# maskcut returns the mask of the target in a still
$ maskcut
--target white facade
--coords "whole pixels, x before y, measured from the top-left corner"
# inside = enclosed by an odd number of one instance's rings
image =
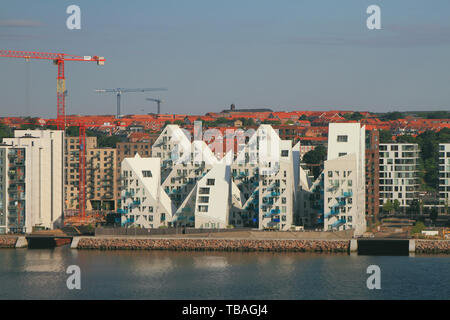
[[[365,128],[358,123],[329,123],[329,130],[327,160],[325,161],[323,174],[324,184],[324,230],[338,230],[355,229],[355,235],[359,235],[365,232],[366,228],[365,213]]]
[[[161,226],[167,226],[172,220],[174,212],[174,208],[169,197],[162,188],[160,181],[160,174],[161,167],[159,158],[141,158],[137,153],[134,158],[125,158],[122,163],[121,168],[121,177],[123,186],[120,213],[123,213],[122,220],[122,225],[132,225],[145,228],[157,228]]]
[[[448,214],[448,209],[450,206],[450,142],[445,144],[439,144],[439,191],[440,207],[442,205],[441,212]]]
[[[32,232],[33,227],[49,229],[61,227],[64,204],[63,193],[63,178],[64,160],[63,156],[64,132],[53,130],[14,130],[15,137],[3,139],[5,146],[1,147],[9,151],[20,148],[24,150],[24,172],[19,173],[23,180],[23,193],[21,192],[14,197],[24,197],[25,223],[21,232]],[[21,199],[15,199],[11,197],[13,201],[9,201],[7,209],[12,211],[22,203]],[[6,177],[6,183],[11,186],[9,179],[15,179],[10,182],[21,184],[17,179],[17,173],[11,172]],[[8,167],[15,161],[14,157],[7,157]],[[9,229],[13,226],[6,227]],[[20,167],[16,170],[20,171]]]
[[[418,199],[418,187],[419,189],[418,171],[419,149],[418,144],[402,143],[389,143],[387,144],[380,144],[379,148],[380,162],[380,181],[379,185],[380,207],[388,200],[393,203],[397,200],[400,207],[404,208],[409,206],[414,199]]]
[[[234,157],[231,151],[219,160],[204,141],[195,140],[191,143],[188,135],[176,125],[167,125],[152,147],[152,156],[161,159],[160,186],[173,207],[173,216],[169,223],[173,226],[187,226],[202,228],[252,227],[261,229],[270,228],[281,230],[289,230],[294,224],[294,213],[299,171],[299,146],[292,148],[291,141],[281,140],[275,130],[269,125],[262,125],[255,131],[247,133],[247,139],[240,139],[237,153]],[[130,195],[131,190],[128,184],[123,191]],[[146,227],[150,224],[140,224]],[[149,227],[156,227],[156,223]]]

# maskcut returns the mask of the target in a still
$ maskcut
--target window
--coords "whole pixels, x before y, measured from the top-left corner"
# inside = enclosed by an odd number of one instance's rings
[[[209,194],[210,188],[200,188],[199,193],[200,194]]]
[[[215,179],[207,179],[207,185],[215,185]]]
[[[209,197],[205,196],[200,196],[199,199],[199,203],[208,203],[209,201]]]
[[[282,150],[281,155],[283,157],[288,157],[289,155],[289,151],[287,150]]]
[[[337,138],[337,142],[347,142],[348,140],[348,136],[346,135],[338,135]]]
[[[152,177],[151,171],[149,170],[144,170],[142,171],[143,177]]]
[[[208,212],[208,206],[206,205],[199,205],[198,207],[198,211],[201,212]]]
[[[347,153],[346,152],[342,152],[341,154],[340,152],[338,156],[341,157],[347,155]]]

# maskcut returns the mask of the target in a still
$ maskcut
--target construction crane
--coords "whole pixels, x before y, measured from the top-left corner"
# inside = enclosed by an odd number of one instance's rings
[[[153,91],[165,91],[168,89],[166,88],[133,88],[129,89],[123,88],[117,88],[113,89],[99,89],[95,90],[96,92],[101,93],[116,93],[117,97],[117,118],[120,118],[121,114],[120,106],[121,104],[121,97],[122,93],[146,92]]]
[[[61,53],[50,53],[26,51],[4,50],[0,50],[0,57],[21,58],[28,60],[33,59],[52,60],[54,64],[58,66],[57,77],[57,116],[56,121],[58,130],[65,130],[65,99],[66,89],[64,67],[65,69],[65,61],[97,62],[98,65],[104,65],[105,60],[104,57],[94,56],[78,56]]]
[[[146,98],[146,100],[156,102],[157,104],[157,114],[160,114],[160,105],[162,102],[162,100],[158,99],[150,98]]]

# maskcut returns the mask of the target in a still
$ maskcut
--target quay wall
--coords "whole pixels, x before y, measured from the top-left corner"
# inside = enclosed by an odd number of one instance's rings
[[[18,237],[12,236],[0,236],[0,248],[15,248]]]
[[[162,239],[148,238],[144,239],[134,238],[105,238],[83,237],[78,240],[77,249],[123,250],[169,250],[192,251],[268,251],[281,252],[285,251],[298,252],[349,252],[350,241],[346,240],[274,240],[226,239],[214,239],[170,238]]]
[[[450,240],[415,240],[415,251],[416,253],[437,254],[450,254]]]

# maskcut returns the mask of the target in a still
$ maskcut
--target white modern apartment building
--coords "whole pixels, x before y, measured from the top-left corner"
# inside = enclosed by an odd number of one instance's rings
[[[445,144],[439,144],[439,196],[441,211],[442,214],[446,214],[450,213],[448,208],[450,207],[450,142]]]
[[[355,229],[355,235],[359,235],[365,232],[366,228],[365,213],[365,127],[358,123],[330,123],[329,126],[327,159],[325,162],[323,175],[324,183],[324,230],[340,230]]]
[[[63,194],[63,175],[64,163],[63,154],[64,132],[53,130],[16,130],[13,138],[4,138],[0,148],[1,185],[0,194],[1,201],[0,208],[0,232],[32,232],[33,227],[51,229],[59,227],[62,222],[63,207],[64,203]]]
[[[404,209],[410,205],[414,199],[418,199],[418,190],[419,186],[418,171],[419,149],[418,144],[404,143],[386,143],[378,145],[380,149],[379,154],[380,168],[379,172],[380,178],[379,188],[380,204],[380,208],[388,200],[393,203],[397,200],[400,207]]]
[[[141,158],[137,153],[134,158],[125,158],[122,163],[121,168],[121,176],[123,188],[121,206],[118,212],[123,213],[122,220],[122,225],[133,225],[145,228],[157,228],[161,226],[166,226],[171,222],[174,211],[173,205],[169,197],[163,189],[160,182],[161,167],[159,158]]]
[[[207,144],[197,138],[192,142],[188,134],[176,125],[167,125],[152,147],[152,156],[160,161],[160,173],[151,175],[160,177],[159,185],[154,187],[168,197],[165,201],[159,193],[159,207],[164,202],[165,223],[174,226],[189,226],[199,228],[226,228],[230,226],[239,227],[272,228],[280,230],[288,230],[294,225],[294,212],[296,197],[296,187],[299,183],[299,145],[293,148],[290,141],[281,140],[275,130],[269,125],[262,125],[255,131],[246,134],[247,138],[239,140],[236,155],[233,148],[222,159],[218,160]],[[161,224],[137,222],[135,213],[130,211],[129,202],[125,198],[134,192],[134,206],[138,206],[142,199],[136,199],[136,191],[128,184],[124,184],[121,212],[126,215],[125,221],[129,224],[134,217],[135,224],[145,227],[157,227]],[[122,179],[128,179],[126,172],[138,165],[125,159],[122,166],[129,169],[122,170]],[[142,159],[142,167],[132,170],[137,171],[145,170],[146,162]],[[143,179],[138,175],[137,180]],[[147,204],[145,210],[150,209]]]
[[[241,192],[241,200],[243,208],[242,218],[245,226],[253,226],[262,229],[271,228],[279,230],[289,230],[294,224],[294,211],[296,199],[296,189],[299,184],[299,145],[292,147],[291,140],[281,140],[277,132],[269,125],[261,125],[249,139],[248,143],[244,143],[238,152],[237,156],[232,165],[232,171],[233,181]]]

